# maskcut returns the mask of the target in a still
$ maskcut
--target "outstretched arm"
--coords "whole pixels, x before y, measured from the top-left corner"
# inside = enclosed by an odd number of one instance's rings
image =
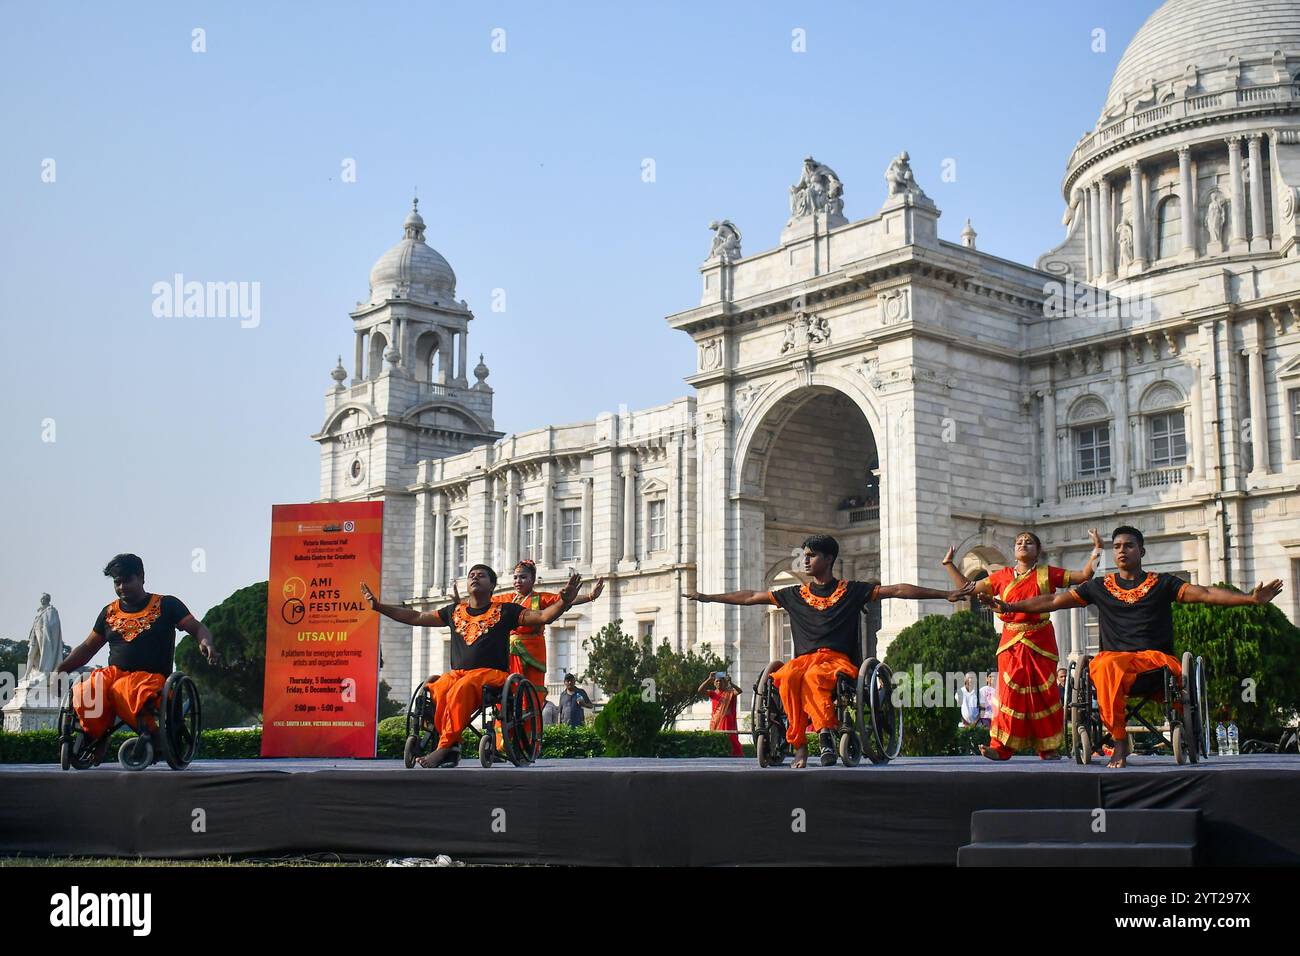
[[[745,590],[716,594],[707,594],[692,590],[683,592],[683,596],[690,600],[702,603],[720,603],[745,606],[750,605],[773,605],[777,603],[768,591]]]
[[[1263,605],[1271,602],[1281,591],[1283,587],[1281,580],[1275,580],[1266,584],[1258,583],[1250,593],[1243,593],[1219,587],[1205,587],[1188,584],[1180,590],[1179,600],[1184,603],[1198,603],[1221,606]]]
[[[208,663],[214,665],[219,663],[211,633],[203,623],[190,614],[178,622],[178,626],[189,634],[197,638],[199,650]]]
[[[106,636],[93,632],[67,656],[55,669],[55,674],[70,673],[86,664],[106,643]]]
[[[361,588],[363,597],[369,602],[371,609],[391,619],[410,626],[443,626],[445,623],[437,611],[418,612],[411,608],[382,604],[376,595],[371,591],[366,583],[362,581]]]
[[[913,600],[944,599],[952,603],[969,598],[975,593],[976,587],[974,583],[968,583],[956,590],[950,591],[921,587],[907,583],[891,585],[878,585],[875,595],[877,599],[895,598]]]
[[[576,572],[570,576],[566,585],[560,592],[560,601],[553,603],[544,609],[524,609],[519,616],[519,624],[525,626],[543,626],[556,620],[576,602],[577,593],[581,582],[581,576]]]
[[[572,603],[575,606],[597,600],[603,591],[604,581],[604,577],[598,577],[595,582],[589,594],[576,596]]]
[[[1078,572],[1071,572],[1071,581],[1084,581],[1093,577],[1096,563],[1103,552],[1103,542],[1096,528],[1088,530],[1093,544],[1093,550],[1084,568]]]
[[[1051,594],[1041,595],[1015,602],[1006,602],[991,596],[982,596],[981,601],[1001,614],[1020,613],[1035,613],[1080,607],[1080,601],[1074,597],[1073,589],[1061,589]]]

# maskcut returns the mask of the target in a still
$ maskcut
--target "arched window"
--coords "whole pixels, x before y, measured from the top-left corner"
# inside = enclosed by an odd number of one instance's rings
[[[381,332],[375,331],[369,337],[369,358],[367,368],[367,378],[376,380],[383,371],[384,353],[387,349],[388,345],[386,338]]]
[[[436,372],[436,365],[439,342],[439,337],[436,332],[428,331],[420,335],[416,341],[415,366],[420,376],[420,381],[431,383],[437,381]]]
[[[1157,209],[1157,258],[1161,259],[1177,255],[1180,245],[1182,227],[1181,206],[1179,196],[1170,196],[1161,201]]]

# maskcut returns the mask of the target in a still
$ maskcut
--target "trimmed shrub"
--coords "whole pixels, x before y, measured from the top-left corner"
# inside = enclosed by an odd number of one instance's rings
[[[594,721],[595,731],[604,744],[605,755],[613,757],[655,756],[656,740],[663,721],[663,712],[657,703],[644,700],[638,687],[629,687],[610,698]]]

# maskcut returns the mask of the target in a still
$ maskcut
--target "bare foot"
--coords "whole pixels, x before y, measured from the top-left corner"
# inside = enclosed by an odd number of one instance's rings
[[[792,765],[792,769],[801,769],[807,767],[808,757],[808,747],[804,744],[795,749]]]
[[[454,748],[446,747],[448,748],[439,748],[427,755],[416,760],[416,763],[423,768],[434,768],[438,767],[451,756]]]
[[[1051,761],[1062,759],[1059,752],[1055,750],[1048,751],[1044,751],[1039,753],[1040,760]]]
[[[1002,761],[1009,760],[1011,757],[1001,755],[998,751],[991,747],[981,744],[978,749],[982,757],[995,761]]]
[[[1110,761],[1107,763],[1108,768],[1125,768],[1127,756],[1131,753],[1131,743],[1127,737],[1116,742]]]

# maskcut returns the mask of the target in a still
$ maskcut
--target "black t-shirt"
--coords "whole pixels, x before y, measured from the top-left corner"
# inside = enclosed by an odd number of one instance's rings
[[[1187,583],[1170,574],[1149,572],[1139,580],[1128,580],[1114,574],[1089,579],[1072,589],[1075,597],[1081,604],[1093,604],[1098,610],[1100,644],[1101,650],[1128,652],[1147,650],[1157,650],[1173,656],[1173,631],[1171,605],[1178,600]]]
[[[789,613],[795,656],[802,656],[823,648],[838,651],[848,656],[855,665],[861,665],[861,647],[858,616],[876,596],[878,582],[834,581],[825,587],[815,584],[781,588],[771,592],[774,601]]]
[[[109,665],[129,671],[144,671],[169,676],[173,669],[175,635],[179,622],[190,615],[190,611],[178,598],[168,595],[150,594],[142,608],[133,611],[119,599],[104,607],[93,626],[94,633],[107,638],[109,649]]]
[[[509,633],[518,626],[519,619],[525,608],[511,602],[492,603],[480,610],[471,609],[466,601],[458,605],[448,604],[438,612],[444,626],[451,627],[451,668],[459,671],[486,668],[509,671]]]

